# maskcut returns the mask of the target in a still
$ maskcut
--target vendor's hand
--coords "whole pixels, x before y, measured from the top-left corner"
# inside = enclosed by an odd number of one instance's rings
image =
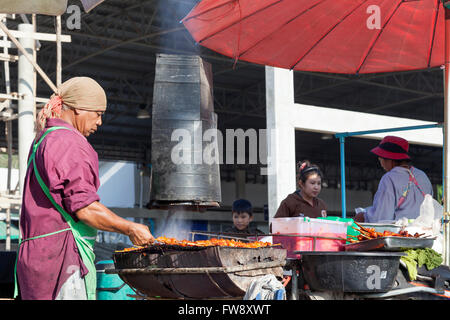
[[[359,222],[364,222],[365,220],[364,216],[364,212],[360,212],[356,214],[354,220],[354,221]]]
[[[127,234],[131,242],[136,246],[144,246],[152,242],[153,242],[154,238],[149,229],[148,226],[141,224],[132,222],[130,225],[129,229],[128,234]]]

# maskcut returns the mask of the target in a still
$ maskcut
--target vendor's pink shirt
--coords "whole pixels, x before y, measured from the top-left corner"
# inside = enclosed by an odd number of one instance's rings
[[[66,122],[59,119],[49,119],[45,128],[56,126],[64,126],[72,130],[56,130],[47,135],[36,152],[36,164],[40,175],[47,186],[56,202],[78,221],[75,215],[76,211],[100,199],[97,193],[99,185],[98,162],[98,155],[82,134]],[[80,269],[83,276],[88,272],[78,253],[75,241],[70,230],[49,236],[23,242],[19,250],[17,266],[17,276],[22,299],[54,299],[57,295],[61,286],[76,269]],[[62,215],[55,209],[42,190],[37,180],[31,164],[27,171],[24,185],[22,207],[20,219],[21,238],[25,239],[69,228]]]

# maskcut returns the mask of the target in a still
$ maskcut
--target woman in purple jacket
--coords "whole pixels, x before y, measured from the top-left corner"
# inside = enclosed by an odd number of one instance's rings
[[[355,221],[362,222],[391,222],[396,221],[404,217],[408,219],[414,219],[418,217],[420,213],[420,207],[424,199],[425,194],[433,195],[432,185],[429,179],[425,173],[419,169],[412,166],[410,162],[411,160],[408,154],[409,146],[408,141],[402,138],[394,136],[386,136],[377,147],[370,151],[377,156],[381,165],[386,172],[381,179],[371,207],[366,208],[355,216]]]

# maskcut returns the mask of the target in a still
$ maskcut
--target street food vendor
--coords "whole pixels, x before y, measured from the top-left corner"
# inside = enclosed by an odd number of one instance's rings
[[[432,186],[430,181],[426,174],[421,170],[411,165],[411,160],[408,154],[409,149],[409,145],[408,141],[400,137],[392,136],[386,136],[371,152],[377,156],[381,166],[386,172],[381,179],[371,207],[366,208],[355,216],[355,221],[362,222],[391,222],[396,221],[404,217],[408,219],[414,219],[418,217],[420,213],[420,207],[426,194],[433,194]]]
[[[102,116],[106,109],[106,94],[100,85],[93,79],[86,77],[75,77],[64,82],[39,113],[37,119],[37,135],[29,153],[28,166],[24,184],[20,223],[21,238],[16,265],[16,286],[15,295],[25,300],[76,300],[95,299],[96,289],[96,273],[93,248],[98,229],[127,235],[134,245],[141,246],[150,243],[153,237],[147,226],[121,218],[100,203],[97,192],[100,182],[98,156],[86,138],[95,132],[102,123]]]
[[[322,173],[318,166],[312,164],[307,160],[297,163],[297,180],[299,189],[296,191],[288,195],[281,203],[274,217],[275,218],[305,216],[313,218],[326,217],[326,213],[327,207],[325,202],[318,197],[321,191],[322,183]]]

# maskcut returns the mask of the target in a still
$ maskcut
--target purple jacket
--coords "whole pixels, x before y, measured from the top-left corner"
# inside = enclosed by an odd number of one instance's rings
[[[56,202],[61,206],[78,221],[74,212],[96,201],[100,201],[97,191],[99,186],[98,155],[84,136],[69,124],[59,119],[48,119],[46,128],[57,126],[67,127],[72,130],[57,130],[48,134],[40,145],[36,154],[36,166],[44,182],[47,186]],[[21,298],[25,300],[32,299],[42,299],[47,300],[54,299],[57,295],[61,286],[76,269],[81,269],[81,274],[85,275],[88,271],[78,253],[75,241],[70,230],[45,237],[23,242],[19,249],[17,265],[17,275]],[[43,192],[36,179],[32,163],[26,173],[20,219],[21,239],[25,239],[57,231],[69,227],[62,216],[53,206]]]

